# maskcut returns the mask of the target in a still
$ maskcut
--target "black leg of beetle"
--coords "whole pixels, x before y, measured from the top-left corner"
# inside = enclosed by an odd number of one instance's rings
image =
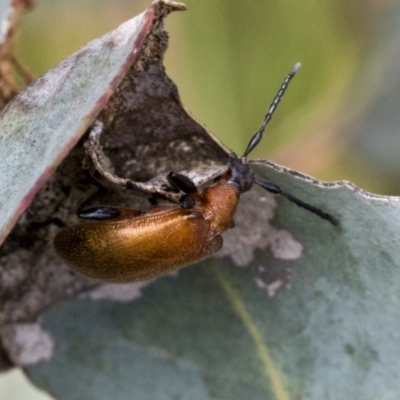
[[[187,194],[192,194],[197,193],[197,188],[192,180],[186,176],[178,173],[172,172],[171,172],[167,175],[167,179],[170,185],[174,188]]]
[[[148,199],[149,203],[153,206],[155,206],[159,204],[159,199],[157,199],[157,197],[153,195],[151,195]]]
[[[154,193],[151,191],[137,184],[130,180],[127,180],[125,183],[125,191],[128,193],[135,195],[142,196],[142,197],[145,195],[152,196]]]
[[[161,186],[161,190],[166,191],[164,192],[168,192],[179,193],[181,191],[178,188],[174,187],[170,186],[172,185],[162,184]]]
[[[77,211],[77,215],[79,219],[96,220],[107,220],[115,218],[120,215],[120,211],[117,207],[101,206],[88,206],[92,201],[99,196],[107,192],[107,188],[98,181],[88,172],[88,181],[92,184],[97,187],[98,190],[80,205]]]
[[[334,226],[338,225],[338,220],[329,214],[324,212],[318,208],[306,203],[290,194],[285,192],[277,185],[266,181],[260,180],[255,180],[255,183],[267,191],[272,192],[270,193],[278,194],[283,196],[298,206],[303,208],[330,222]]]
[[[77,214],[78,218],[82,219],[93,220],[106,220],[113,219],[119,217],[121,213],[120,209],[116,207],[104,206],[94,206],[92,207],[87,207],[83,208],[79,207]]]
[[[88,174],[88,183],[92,184],[97,187],[98,190],[86,200],[78,207],[77,213],[79,218],[81,218],[80,215],[84,210],[89,208],[88,206],[93,200],[94,199],[102,194],[104,194],[107,192],[107,188],[104,186],[98,181],[89,173]],[[92,208],[94,207],[89,207]]]
[[[181,207],[186,209],[194,207],[195,203],[195,199],[192,196],[188,195],[184,195],[180,198],[179,203]]]

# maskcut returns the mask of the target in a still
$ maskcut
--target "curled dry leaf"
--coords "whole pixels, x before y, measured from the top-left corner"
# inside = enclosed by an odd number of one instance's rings
[[[172,170],[191,170],[225,164],[226,151],[203,127],[190,117],[181,104],[176,86],[166,75],[162,63],[163,54],[167,46],[167,35],[163,29],[163,20],[169,12],[186,9],[182,4],[168,1],[155,1],[147,11],[107,35],[88,44],[20,93],[0,116],[2,164],[0,171],[2,176],[0,206],[0,239],[4,240],[15,221],[20,217],[0,249],[0,326],[7,323],[31,321],[46,307],[55,302],[75,295],[98,284],[71,272],[55,254],[52,245],[58,222],[74,223],[77,206],[94,191],[81,164],[85,154],[82,136],[97,115],[104,125],[101,142],[105,157],[111,162],[113,171],[119,176],[142,182]],[[123,194],[113,193],[99,201],[114,204],[126,203]],[[128,201],[132,207],[132,195]]]

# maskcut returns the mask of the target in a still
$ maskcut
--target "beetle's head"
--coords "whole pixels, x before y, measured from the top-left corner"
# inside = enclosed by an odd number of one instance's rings
[[[233,151],[230,155],[229,168],[230,176],[228,181],[236,187],[239,193],[245,192],[251,189],[253,185],[254,181],[254,175],[249,166],[245,157],[239,158]]]

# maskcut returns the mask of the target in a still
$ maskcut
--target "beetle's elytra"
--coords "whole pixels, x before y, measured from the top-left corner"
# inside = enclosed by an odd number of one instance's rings
[[[221,233],[231,226],[237,205],[241,194],[251,189],[254,183],[270,192],[281,195],[297,205],[336,225],[337,219],[313,206],[308,204],[285,192],[277,185],[255,177],[247,162],[247,157],[260,141],[266,126],[270,120],[290,81],[301,66],[297,64],[285,79],[273,101],[260,128],[251,139],[242,157],[238,157],[231,152],[227,172],[220,180],[200,193],[192,181],[185,176],[175,173],[169,173],[168,180],[173,189],[182,192],[180,204],[153,205],[149,212],[111,207],[93,207],[81,210],[78,214],[80,218],[93,221],[66,228],[57,234],[54,243],[56,249],[61,258],[75,270],[87,276],[110,282],[127,282],[152,278],[212,256],[222,247],[223,241]]]

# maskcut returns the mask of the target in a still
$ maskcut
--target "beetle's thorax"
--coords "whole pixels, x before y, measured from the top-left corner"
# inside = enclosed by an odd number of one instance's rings
[[[223,178],[214,185],[205,189],[202,195],[205,219],[209,219],[213,231],[219,234],[230,226],[232,222],[240,196],[244,192],[250,190],[254,182],[254,176],[245,159],[239,159],[236,155],[232,153],[230,159],[228,170]]]
[[[223,177],[218,183],[205,189],[202,194],[203,205],[203,214],[205,219],[210,221],[210,226],[212,230],[213,234],[219,234],[225,230],[230,226],[233,219],[240,196],[240,194],[236,188],[236,187],[229,183],[227,178]]]

